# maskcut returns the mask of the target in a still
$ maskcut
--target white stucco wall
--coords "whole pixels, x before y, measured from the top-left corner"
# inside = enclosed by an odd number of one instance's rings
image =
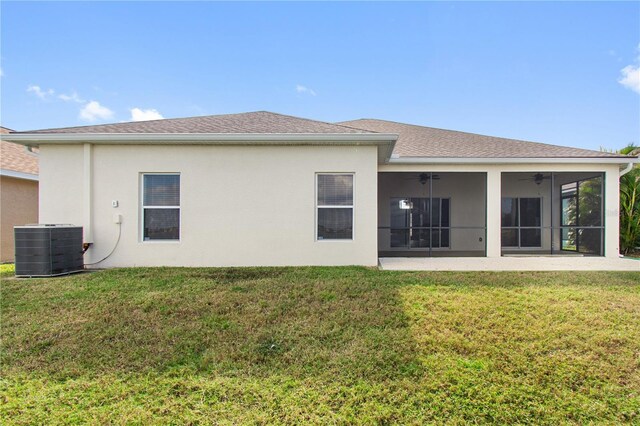
[[[87,264],[101,259],[112,250],[118,235],[118,226],[113,221],[114,213],[122,216],[121,238],[113,255],[96,267],[133,266],[247,266],[276,265],[377,265],[377,148],[373,146],[224,146],[199,145],[177,146],[153,145],[93,145],[91,155],[91,188],[90,214],[86,216],[86,189],[83,196],[84,149],[82,145],[47,145],[41,147],[40,160],[41,174],[40,223],[70,223],[84,225],[88,221],[92,222],[93,246],[86,255]],[[179,172],[181,176],[181,238],[179,242],[143,242],[141,236],[140,195],[140,175],[145,172]],[[351,172],[355,174],[354,240],[350,241],[315,241],[315,174],[321,172]],[[112,200],[118,200],[118,208],[112,208]]]
[[[122,215],[121,238],[113,255],[96,267],[131,266],[244,266],[267,265],[376,265],[378,252],[378,225],[384,226],[389,202],[381,197],[421,195],[417,185],[407,194],[395,194],[388,183],[380,182],[381,199],[378,203],[378,172],[436,172],[474,173],[483,178],[469,179],[469,174],[434,185],[434,196],[451,197],[452,226],[467,226],[483,223],[474,213],[486,202],[487,222],[486,250],[489,257],[500,256],[500,202],[502,196],[519,189],[501,179],[505,172],[605,172],[605,256],[618,257],[618,164],[378,164],[377,148],[373,146],[320,146],[98,145],[42,145],[40,157],[40,223],[69,223],[92,227],[92,235],[87,236],[94,244],[87,254],[87,264],[101,259],[113,249],[118,235],[118,226],[112,222],[114,214]],[[140,175],[145,172],[179,172],[181,176],[181,240],[177,242],[142,242],[140,210]],[[354,172],[355,177],[354,241],[315,241],[315,174],[321,172]],[[452,250],[465,250],[464,242],[452,234]],[[118,200],[118,208],[111,207],[112,200]]]

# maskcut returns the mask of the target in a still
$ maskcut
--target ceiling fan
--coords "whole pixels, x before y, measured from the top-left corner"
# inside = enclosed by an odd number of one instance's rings
[[[521,181],[528,181],[526,180],[533,181],[536,185],[540,185],[543,181],[547,179],[551,179],[551,175],[546,176],[541,173],[537,173],[528,178],[518,179]]]
[[[429,182],[429,181],[431,177],[435,180],[439,180],[440,176],[436,174],[430,175],[430,173],[421,173],[416,176],[414,176],[407,178],[403,178],[406,180],[414,180],[417,178],[418,182],[420,182],[420,184],[424,185]]]

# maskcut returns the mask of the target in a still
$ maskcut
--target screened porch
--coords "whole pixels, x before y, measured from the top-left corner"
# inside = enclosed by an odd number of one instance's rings
[[[543,254],[585,256],[602,256],[604,252],[604,174],[595,172],[536,172],[534,173],[502,173],[501,236],[502,255],[538,255]]]
[[[463,172],[383,172],[378,174],[378,251],[380,257],[480,257],[486,255],[486,173]]]

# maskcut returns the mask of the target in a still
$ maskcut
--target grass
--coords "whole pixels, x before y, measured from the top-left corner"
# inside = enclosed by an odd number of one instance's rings
[[[220,424],[313,423],[317,424],[426,423],[640,423],[640,273],[421,273],[385,272],[367,268],[121,269],[49,279],[12,279],[2,267],[0,422],[6,424],[107,423],[167,424]]]
[[[13,276],[15,272],[15,268],[14,264],[0,264],[0,278],[11,277]]]

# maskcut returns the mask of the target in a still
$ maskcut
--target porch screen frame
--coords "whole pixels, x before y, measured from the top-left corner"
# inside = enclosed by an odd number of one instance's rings
[[[559,219],[559,252],[571,252],[579,254],[585,254],[589,255],[591,253],[584,253],[580,251],[580,239],[576,236],[576,246],[575,250],[567,249],[563,249],[563,233],[565,229],[573,229],[577,232],[580,230],[588,229],[592,230],[596,229],[600,230],[600,246],[599,253],[595,256],[604,256],[606,227],[605,226],[605,204],[606,200],[605,191],[605,182],[606,174],[603,172],[596,172],[596,175],[567,182],[560,185],[560,201],[559,206],[560,210]],[[600,178],[600,225],[582,225],[580,222],[580,183],[590,180]],[[573,225],[565,225],[564,221],[563,200],[569,198],[575,198],[576,202],[576,223]],[[576,190],[575,195],[565,197],[562,193],[562,186],[576,184]],[[552,196],[553,198],[555,188],[552,185]],[[551,246],[551,252],[553,255],[553,240]],[[554,227],[552,225],[552,236]],[[552,183],[553,181],[553,172],[552,174]]]

